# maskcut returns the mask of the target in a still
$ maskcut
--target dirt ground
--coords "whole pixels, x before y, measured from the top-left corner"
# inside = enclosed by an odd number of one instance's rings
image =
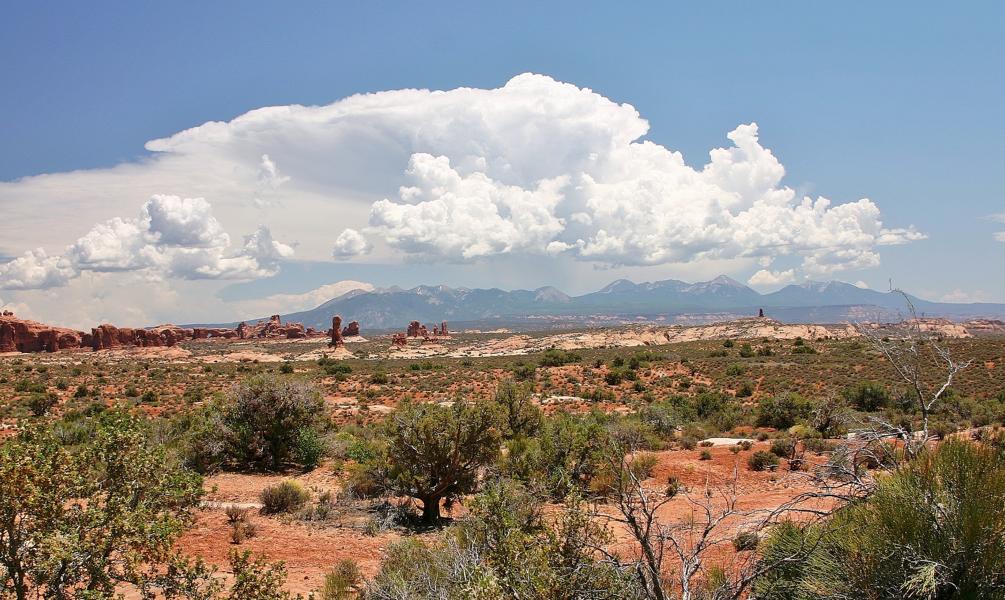
[[[289,573],[289,591],[306,593],[318,588],[323,582],[325,573],[341,559],[355,560],[365,576],[376,574],[383,553],[389,545],[405,536],[416,535],[432,542],[438,534],[437,530],[415,532],[400,527],[370,535],[355,524],[332,524],[301,521],[292,516],[263,515],[260,511],[260,494],[263,489],[290,477],[279,475],[256,475],[227,473],[206,478],[206,507],[199,510],[195,525],[179,540],[179,548],[187,554],[200,557],[221,567],[221,573],[226,574],[227,554],[233,548],[264,554],[271,560],[284,560]],[[799,494],[813,489],[807,477],[795,477],[786,472],[753,472],[747,466],[747,459],[752,452],[767,449],[767,443],[755,443],[751,449],[733,453],[728,445],[656,452],[657,463],[645,485],[659,491],[672,476],[683,485],[683,491],[660,510],[659,517],[664,524],[682,523],[691,518],[694,508],[686,497],[701,498],[706,489],[712,490],[715,504],[721,506],[727,496],[735,494],[737,510],[745,512],[776,509]],[[239,544],[233,544],[225,509],[227,505],[248,508],[250,520],[258,530],[255,536]],[[293,477],[312,490],[315,497],[323,491],[338,491],[340,480],[327,465],[310,473]],[[614,541],[611,547],[627,555],[633,551],[626,531],[613,525]],[[733,519],[722,528],[721,537],[729,539],[748,524],[743,519]],[[727,562],[737,559],[730,543],[715,551]],[[601,514],[615,514],[615,506],[600,504],[597,510]],[[465,513],[463,504],[452,509],[454,517]],[[701,452],[708,450],[712,460],[701,460]]]

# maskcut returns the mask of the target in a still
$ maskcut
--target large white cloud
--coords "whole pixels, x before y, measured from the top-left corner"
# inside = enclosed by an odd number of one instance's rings
[[[782,271],[770,271],[765,269],[761,269],[753,274],[748,280],[749,285],[757,287],[771,287],[793,283],[796,279],[796,274],[794,269],[790,269]]]
[[[40,248],[0,266],[0,289],[43,289],[62,286],[85,271],[101,272],[138,271],[152,278],[169,277],[185,279],[247,279],[268,276],[276,273],[282,260],[292,257],[294,252],[292,247],[272,239],[270,230],[264,226],[245,238],[243,248],[235,252],[230,252],[230,237],[213,215],[211,205],[203,198],[180,198],[176,196],[156,195],[143,204],[139,217],[134,219],[114,218],[96,225],[58,256],[49,256]]]
[[[369,231],[383,236],[390,245],[410,254],[462,260],[515,251],[536,253],[568,251],[578,258],[607,264],[650,265],[716,258],[803,256],[803,269],[812,275],[878,265],[877,246],[902,243],[924,237],[912,229],[884,229],[878,207],[868,199],[837,205],[825,198],[797,198],[793,189],[780,185],[785,170],[771,152],[759,145],[757,124],[748,124],[728,133],[735,146],[710,152],[710,162],[698,171],[687,165],[681,155],[651,142],[632,142],[611,137],[607,153],[599,154],[585,146],[582,156],[541,180],[511,186],[491,177],[487,168],[463,174],[451,168],[449,157],[414,154],[407,173],[417,180],[417,186],[402,188],[396,201],[382,200],[372,206]],[[580,90],[581,96],[596,96],[586,90]],[[493,163],[489,156],[480,165]]]
[[[227,122],[210,122],[146,144],[151,156],[110,168],[51,174],[0,183],[0,211],[6,222],[0,253],[20,257],[3,267],[1,288],[57,286],[80,271],[107,273],[136,271],[181,279],[249,277],[272,273],[293,248],[258,232],[242,247],[228,251],[229,242],[264,223],[297,239],[297,257],[303,260],[350,260],[365,254],[374,262],[390,262],[405,257],[431,261],[474,261],[493,256],[528,256],[528,268],[544,257],[559,255],[600,266],[681,265],[751,259],[768,271],[775,256],[791,256],[800,277],[878,265],[880,247],[923,238],[916,230],[885,227],[878,206],[868,198],[839,204],[823,198],[802,198],[783,183],[785,167],[760,141],[756,124],[741,125],[728,134],[729,145],[711,151],[706,165],[691,168],[680,153],[645,139],[649,125],[632,106],[542,75],[523,74],[496,89],[398,90],[349,97],[324,106],[279,106],[256,109]],[[183,198],[209,198],[216,218],[206,218],[208,204],[152,205],[139,219],[122,217],[135,213],[135,198],[167,193]],[[81,237],[79,223],[100,223]]]

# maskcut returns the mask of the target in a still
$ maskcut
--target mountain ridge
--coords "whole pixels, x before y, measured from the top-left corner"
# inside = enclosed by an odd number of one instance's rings
[[[451,287],[446,285],[421,285],[408,289],[395,286],[368,291],[356,288],[311,309],[281,314],[284,321],[298,321],[309,327],[329,328],[332,315],[340,314],[344,321],[358,320],[363,327],[373,330],[401,329],[410,321],[437,322],[444,320],[470,326],[514,326],[518,328],[573,326],[646,320],[687,322],[756,315],[760,309],[784,322],[842,322],[871,316],[877,319],[894,319],[909,312],[904,297],[896,291],[881,292],[839,281],[808,281],[763,294],[723,274],[709,281],[690,283],[674,279],[637,283],[624,279],[616,280],[594,292],[571,296],[553,286],[543,286],[533,290],[517,289]],[[956,319],[978,318],[1005,318],[1005,304],[931,302],[908,294],[918,314]],[[234,326],[238,321],[228,323],[192,324],[200,326]],[[251,322],[268,318],[264,316],[245,320]]]

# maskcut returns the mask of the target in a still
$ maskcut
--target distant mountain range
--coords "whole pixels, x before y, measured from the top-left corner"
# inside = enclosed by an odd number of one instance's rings
[[[368,291],[354,290],[325,302],[314,309],[282,315],[283,321],[297,321],[322,330],[330,327],[332,315],[340,314],[345,322],[358,320],[364,330],[401,330],[412,320],[428,323],[449,322],[453,329],[474,327],[525,330],[617,324],[644,321],[671,323],[699,323],[757,315],[762,308],[767,316],[789,323],[833,323],[849,321],[896,320],[908,313],[904,298],[896,292],[880,292],[837,281],[806,283],[788,286],[772,293],[762,294],[726,276],[720,276],[710,281],[694,283],[672,280],[638,283],[620,279],[595,292],[572,297],[552,286],[531,290],[517,290],[452,288],[445,286],[420,286],[406,290],[396,287]],[[964,304],[931,302],[910,296],[918,315],[962,320],[976,318],[1005,319],[1005,304],[979,303]],[[199,325],[234,326],[237,322]],[[246,319],[253,322],[267,317]]]

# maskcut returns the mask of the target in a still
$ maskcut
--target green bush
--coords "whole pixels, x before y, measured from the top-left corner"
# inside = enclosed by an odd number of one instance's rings
[[[534,380],[536,373],[536,367],[531,364],[517,364],[513,369],[514,378],[519,381],[525,381]]]
[[[325,428],[329,425],[324,402],[318,390],[306,383],[286,378],[270,378],[256,377],[234,387],[226,400],[210,404],[188,414],[177,425],[183,438],[186,458],[193,467],[203,471],[221,467],[273,471],[292,466],[313,467],[324,453],[321,442]]]
[[[996,439],[985,445],[951,439],[900,468],[889,477],[879,479],[875,492],[863,501],[850,504],[837,511],[827,523],[803,528],[791,523],[777,526],[762,546],[762,560],[766,563],[785,557],[799,557],[755,581],[754,596],[766,600],[865,597],[881,599],[918,598],[944,599],[1003,598],[1002,576],[1005,567],[1005,469],[1005,448]]]
[[[751,470],[756,471],[762,471],[779,466],[780,461],[779,458],[771,452],[760,450],[753,453],[748,460],[748,465]]]
[[[867,412],[872,412],[880,410],[890,405],[890,397],[888,392],[885,387],[876,382],[870,381],[863,381],[853,387],[846,389],[843,394],[848,403],[859,410]]]
[[[353,590],[362,581],[362,575],[356,563],[350,559],[344,559],[335,564],[334,568],[326,573],[323,586],[320,591],[320,600],[348,600],[353,597]]]
[[[778,396],[762,399],[759,404],[756,417],[756,425],[760,427],[771,427],[781,430],[787,429],[795,424],[798,420],[807,418],[811,413],[813,406],[811,402],[796,393],[788,393]]]
[[[406,401],[399,405],[385,423],[385,431],[388,441],[388,474],[390,483],[399,493],[418,499],[422,504],[424,522],[439,521],[441,499],[450,500],[474,490],[478,481],[478,470],[496,459],[499,453],[501,417],[497,406],[487,402],[468,405],[460,401],[449,407],[432,404],[415,404]]]
[[[347,375],[352,372],[351,366],[341,362],[337,362],[332,365],[329,361],[324,367],[325,373],[330,376]]]
[[[35,392],[30,395],[28,402],[29,407],[34,417],[41,417],[47,414],[58,402],[58,396],[54,393],[50,393]]]
[[[755,550],[757,547],[759,542],[759,538],[757,533],[753,531],[739,531],[733,539],[733,547],[738,552]]]
[[[574,351],[563,350],[554,348],[545,351],[539,361],[539,365],[543,367],[556,367],[579,362],[582,360],[582,356]]]
[[[746,367],[739,363],[733,363],[728,365],[725,371],[727,376],[739,376],[743,375],[746,371]]]
[[[310,492],[300,483],[294,480],[285,480],[274,486],[269,486],[262,490],[260,497],[263,506],[262,513],[269,514],[292,513],[305,506],[310,499]]]
[[[300,464],[306,470],[311,470],[317,467],[328,451],[328,447],[325,441],[316,428],[304,427],[297,431],[292,454],[293,461]]]
[[[771,453],[780,458],[791,458],[795,455],[796,443],[794,440],[787,438],[780,438],[772,441],[770,448]]]

